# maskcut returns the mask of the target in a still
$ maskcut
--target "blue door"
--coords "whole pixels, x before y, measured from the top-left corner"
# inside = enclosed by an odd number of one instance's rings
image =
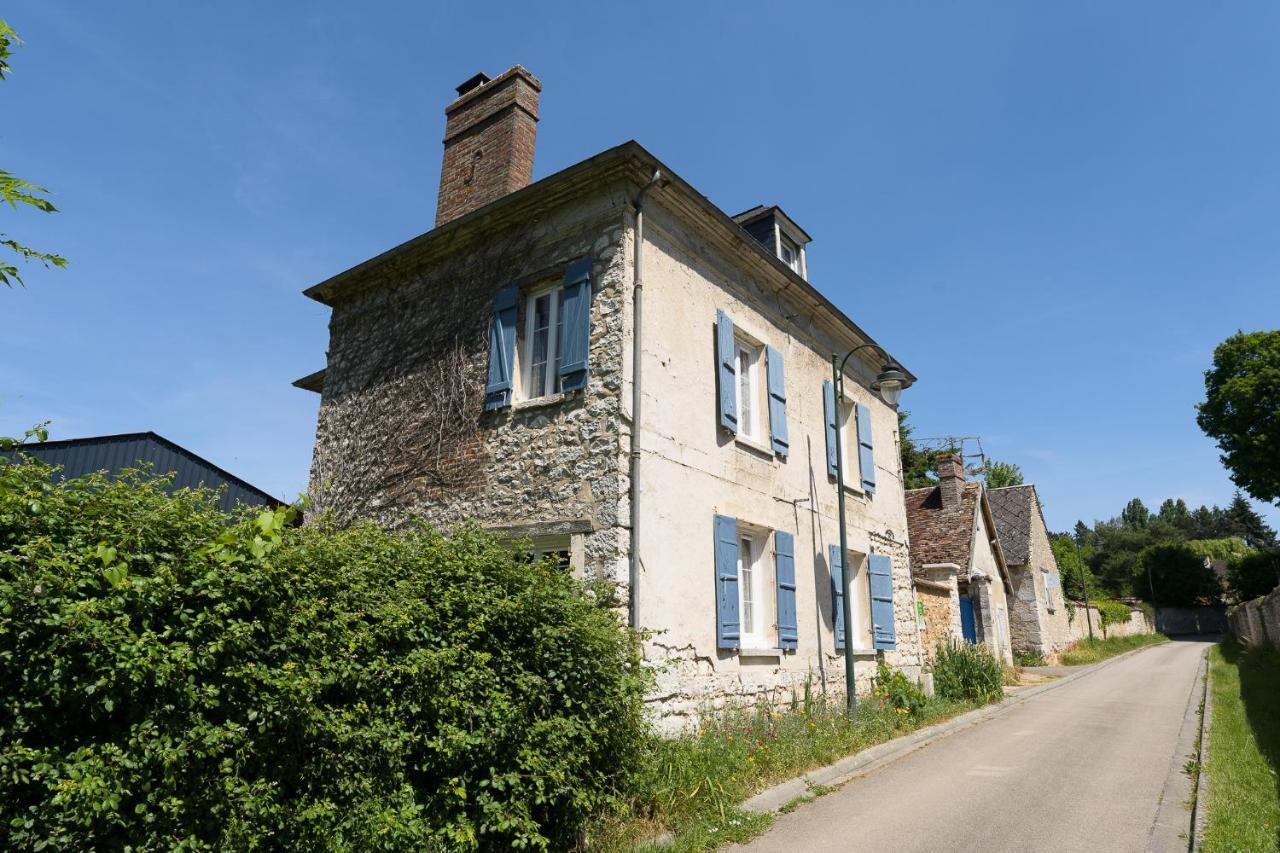
[[[977,644],[976,631],[972,598],[966,594],[959,597],[960,613],[963,637],[967,642]]]

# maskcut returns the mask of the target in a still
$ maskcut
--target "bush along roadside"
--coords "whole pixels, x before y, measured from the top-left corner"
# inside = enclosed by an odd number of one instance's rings
[[[1162,634],[1154,633],[1113,637],[1102,639],[1087,639],[1079,641],[1059,654],[1059,662],[1065,666],[1075,666],[1096,663],[1123,653],[1147,646],[1164,642],[1169,639]]]
[[[169,496],[164,482],[137,471],[113,482],[97,475],[55,482],[47,465],[0,462],[0,684],[0,849],[226,849],[385,850],[564,849],[576,843],[588,817],[619,808],[651,746],[643,716],[644,677],[636,638],[622,628],[616,611],[550,563],[528,564],[478,529],[463,527],[447,538],[423,527],[396,534],[371,525],[290,527],[291,509],[226,516],[211,492],[183,490]]]
[[[980,704],[999,700],[1004,696],[1005,672],[1003,663],[987,651],[984,646],[952,641],[935,649],[933,671],[935,690],[940,697],[954,701]]]

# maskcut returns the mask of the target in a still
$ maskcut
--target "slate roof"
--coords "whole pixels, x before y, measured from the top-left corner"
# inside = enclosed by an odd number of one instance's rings
[[[1007,561],[1012,565],[1024,565],[1030,562],[1030,540],[1033,515],[1040,511],[1034,484],[1027,484],[987,490],[987,495],[996,527],[996,533]]]
[[[958,579],[967,581],[974,535],[975,515],[982,486],[977,482],[964,484],[959,507],[949,510],[942,509],[940,487],[910,490],[904,494],[910,541],[911,560],[914,571],[928,564],[953,563],[959,566]]]

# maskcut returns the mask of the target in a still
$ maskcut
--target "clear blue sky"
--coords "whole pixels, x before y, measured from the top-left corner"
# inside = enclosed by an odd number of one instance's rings
[[[813,6],[743,3],[560,4],[556,3],[79,3],[26,0],[7,3],[3,13],[27,41],[0,93],[5,105],[0,166],[53,188],[61,214],[3,213],[5,232],[71,258],[67,271],[30,270],[27,288],[0,293],[0,433],[52,418],[54,437],[153,429],[283,497],[305,488],[318,399],[289,382],[324,365],[328,310],[300,296],[301,289],[429,228],[433,220],[445,104],[463,79],[523,63],[544,81],[535,178],[634,137],[727,211],[778,202],[811,234],[810,279],[922,378],[903,398],[921,435],[979,435],[991,455],[1020,464],[1040,489],[1052,528],[1115,514],[1130,497],[1227,503],[1233,488],[1193,415],[1214,344],[1236,330],[1280,327],[1280,3],[1260,2],[861,2]]]

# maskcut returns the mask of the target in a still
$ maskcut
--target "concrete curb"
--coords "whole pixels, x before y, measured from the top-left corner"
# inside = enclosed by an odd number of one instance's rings
[[[811,796],[814,788],[840,786],[855,778],[866,775],[936,741],[1000,715],[1034,697],[1072,682],[1128,657],[1165,644],[1157,643],[1115,656],[1043,685],[1028,688],[1001,701],[966,713],[941,723],[920,729],[910,734],[873,747],[764,790],[742,803],[741,808],[747,811],[761,813],[775,812],[798,798]]]
[[[1196,791],[1186,768],[1187,763],[1197,760],[1197,749],[1201,736],[1203,718],[1200,712],[1207,688],[1207,651],[1201,658],[1189,696],[1173,757],[1165,780],[1155,821],[1152,826],[1147,847],[1148,853],[1185,853],[1193,847]]]
[[[1191,850],[1196,853],[1201,849],[1208,816],[1207,801],[1207,763],[1209,755],[1213,704],[1211,664],[1206,663],[1203,709],[1201,716],[1201,730],[1198,755],[1199,767],[1192,820],[1192,831]],[[1206,653],[1206,659],[1211,651]]]

